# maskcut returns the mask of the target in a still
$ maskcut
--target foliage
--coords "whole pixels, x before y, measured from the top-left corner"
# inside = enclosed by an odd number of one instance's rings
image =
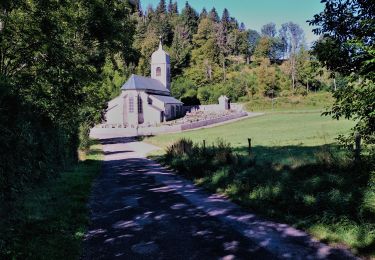
[[[324,11],[314,16],[310,23],[311,25],[318,26],[314,31],[323,36],[320,41],[316,42],[314,49],[315,53],[320,61],[330,69],[336,72],[342,73],[346,77],[350,83],[342,87],[334,94],[336,101],[332,109],[326,113],[336,118],[343,117],[357,119],[357,124],[353,129],[350,139],[352,139],[355,131],[359,132],[367,144],[372,145],[375,143],[374,133],[375,131],[375,115],[374,111],[375,103],[375,99],[374,92],[375,88],[374,81],[375,61],[374,56],[375,10],[375,6],[372,1],[357,0],[353,1],[323,0],[325,7]]]
[[[87,147],[88,129],[101,120],[103,110],[112,93],[111,85],[121,80],[121,75],[108,75],[109,71],[124,72],[116,65],[133,62],[133,52],[131,46],[133,39],[134,24],[130,17],[130,6],[125,1],[53,1],[32,0],[28,1],[2,1],[0,5],[0,19],[2,26],[0,33],[0,133],[0,199],[2,222],[11,223],[18,221],[14,202],[31,186],[57,176],[61,170],[73,167],[77,162],[77,150],[80,144]]]

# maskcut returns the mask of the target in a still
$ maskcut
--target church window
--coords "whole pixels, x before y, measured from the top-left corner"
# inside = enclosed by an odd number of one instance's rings
[[[161,67],[157,67],[156,70],[156,76],[161,76]]]
[[[173,117],[177,116],[175,114],[175,107],[173,106],[171,106],[171,111],[172,117]]]
[[[142,114],[143,112],[143,104],[141,96],[138,96],[138,113]]]
[[[134,112],[134,98],[133,97],[129,97],[129,112],[132,113]]]

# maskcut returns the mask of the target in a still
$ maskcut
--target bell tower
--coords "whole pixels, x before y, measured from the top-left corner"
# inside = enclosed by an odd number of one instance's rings
[[[170,58],[169,54],[164,51],[163,49],[161,37],[160,38],[159,49],[155,52],[152,54],[151,61],[151,78],[158,80],[170,91],[170,83],[171,79],[170,66]]]

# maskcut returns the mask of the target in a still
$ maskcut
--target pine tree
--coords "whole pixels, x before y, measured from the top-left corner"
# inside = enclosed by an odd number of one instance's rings
[[[156,9],[156,13],[158,16],[162,14],[166,14],[166,7],[165,0],[160,0],[159,4]]]
[[[239,28],[239,30],[242,32],[246,31],[246,27],[244,23],[242,21]]]
[[[139,17],[143,16],[143,12],[141,7],[141,3],[140,0],[135,0],[134,3],[134,9],[137,14],[138,12],[138,16],[141,16]]]
[[[170,51],[171,59],[171,63],[172,75],[180,75],[182,72],[184,68],[188,67],[189,63],[189,59],[191,50],[191,45],[187,36],[187,30],[188,29],[183,26],[179,25],[177,25],[174,31],[174,35],[173,40]]]
[[[220,18],[215,8],[213,7],[210,12],[208,16],[213,22],[218,23],[220,20]]]
[[[178,14],[179,13],[178,10],[178,6],[177,2],[174,2],[172,8],[172,13],[174,14]]]
[[[169,14],[173,14],[173,1],[171,0],[169,0],[168,8],[167,9]]]
[[[223,11],[222,18],[221,17],[221,22],[225,28],[227,30],[228,30],[230,22],[231,22],[231,20],[228,9],[225,8]]]
[[[208,17],[208,14],[206,8],[203,8],[201,13],[199,19],[200,20],[204,19]]]
[[[187,29],[188,31],[189,39],[191,40],[193,36],[197,31],[198,27],[198,20],[199,18],[197,12],[190,6],[188,2],[186,2],[185,7],[182,11],[181,15],[181,19],[183,24]]]

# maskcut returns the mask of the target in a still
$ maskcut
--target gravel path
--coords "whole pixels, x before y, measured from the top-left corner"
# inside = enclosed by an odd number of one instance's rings
[[[95,183],[90,203],[91,223],[84,242],[83,259],[355,259],[346,251],[332,248],[317,242],[304,233],[288,226],[260,219],[255,215],[244,211],[221,196],[208,194],[182,178],[165,169],[153,161],[146,159],[145,154],[159,148],[124,137],[102,139],[105,156],[102,174]]]

